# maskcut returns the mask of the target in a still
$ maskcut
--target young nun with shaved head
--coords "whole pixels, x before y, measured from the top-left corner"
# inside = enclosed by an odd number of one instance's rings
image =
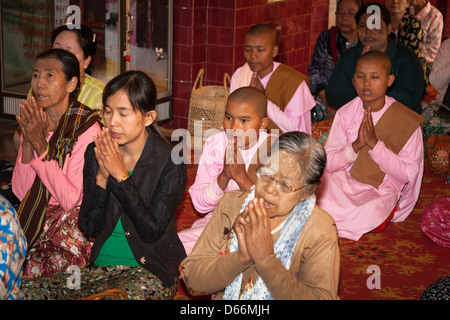
[[[193,223],[191,228],[178,233],[188,255],[189,254],[201,233],[211,218],[212,212],[224,194],[232,190],[249,190],[254,187],[256,179],[256,169],[261,161],[270,149],[273,135],[268,134],[265,130],[269,122],[267,115],[267,101],[265,95],[260,91],[251,87],[242,87],[230,94],[228,98],[223,123],[224,130],[208,138],[204,144],[195,181],[189,190],[193,205],[198,212],[207,215]]]
[[[400,222],[406,219],[413,209],[418,198],[423,174],[424,155],[421,125],[425,119],[414,111],[386,95],[386,90],[394,82],[394,76],[391,72],[391,61],[385,53],[378,51],[369,51],[358,59],[353,79],[353,84],[358,96],[337,111],[325,147],[327,154],[327,163],[318,205],[333,217],[337,225],[339,236],[353,240],[359,240],[365,233],[382,231],[389,221]]]
[[[230,93],[238,88],[248,86],[256,88],[264,93],[267,99],[267,115],[270,121],[267,128],[270,131],[276,128],[280,133],[292,131],[299,131],[311,134],[311,115],[310,111],[316,104],[314,98],[309,89],[309,80],[307,76],[287,65],[273,60],[278,54],[277,34],[274,28],[265,24],[257,24],[249,29],[245,37],[244,51],[244,55],[246,63],[235,71],[231,78]]]

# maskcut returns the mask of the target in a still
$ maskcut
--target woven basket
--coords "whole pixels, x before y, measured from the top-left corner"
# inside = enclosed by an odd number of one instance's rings
[[[212,129],[223,130],[223,119],[227,100],[229,92],[229,88],[226,84],[231,82],[228,72],[224,74],[224,86],[202,86],[204,69],[201,69],[199,72],[194,84],[191,94],[188,119],[188,130],[191,136],[191,148],[195,149],[202,148],[203,145],[207,137],[205,134],[206,130]]]

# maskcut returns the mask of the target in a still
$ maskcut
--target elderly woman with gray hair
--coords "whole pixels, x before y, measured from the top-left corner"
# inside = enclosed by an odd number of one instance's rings
[[[326,154],[322,145],[309,135],[302,132],[289,132],[280,136],[273,145],[270,157],[257,171],[257,180],[255,189],[250,191],[231,191],[222,198],[192,252],[182,263],[180,270],[187,287],[192,295],[212,295],[212,299],[254,299],[258,300],[279,299],[337,299],[340,261],[337,230],[334,221],[330,215],[315,205],[315,192],[320,182],[326,163]]]

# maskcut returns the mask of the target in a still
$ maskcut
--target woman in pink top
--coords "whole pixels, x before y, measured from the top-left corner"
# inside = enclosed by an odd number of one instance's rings
[[[20,221],[28,242],[27,256],[24,265],[24,278],[48,275],[63,270],[72,265],[83,267],[88,263],[91,245],[79,230],[77,220],[82,197],[84,154],[88,144],[93,141],[93,137],[99,129],[99,113],[75,101],[79,88],[79,66],[77,58],[71,53],[60,49],[50,49],[37,56],[32,72],[31,86],[36,96],[22,102],[17,120],[21,130],[21,141],[12,178],[12,190],[21,202],[19,209]]]

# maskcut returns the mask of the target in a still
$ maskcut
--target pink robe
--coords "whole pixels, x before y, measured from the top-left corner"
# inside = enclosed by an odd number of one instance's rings
[[[279,107],[269,100],[268,99],[267,113],[268,117],[284,132],[295,131],[300,131],[311,134],[311,117],[310,110],[314,107],[316,103],[312,95],[306,82],[303,81],[283,111]],[[230,89],[230,93],[240,87],[249,85],[251,80],[252,73],[247,63],[236,70],[231,79]],[[274,62],[274,67],[272,72],[260,80],[265,89],[273,73],[280,64],[279,62]]]
[[[364,112],[361,99],[358,96],[337,111],[325,147],[327,155],[327,163],[319,194],[318,205],[333,217],[337,225],[339,236],[357,241],[364,234],[376,228],[387,219],[397,204],[398,208],[391,221],[400,222],[406,219],[413,209],[418,199],[423,175],[424,155],[422,131],[419,126],[397,155],[386,147],[383,141],[379,140],[376,146],[369,153],[371,157],[386,174],[384,180],[378,189],[370,185],[358,181],[352,178],[349,172],[357,156],[353,150],[352,143],[356,140]],[[386,103],[382,110],[372,113],[374,126],[384,113],[395,100],[386,96]]]
[[[226,148],[228,141],[225,131],[223,131],[208,138],[204,144],[194,184],[188,189],[194,206],[197,211],[201,213],[208,213],[206,216],[194,222],[191,228],[179,232],[178,235],[185,248],[187,255],[191,252],[197,240],[211,218],[212,212],[215,208],[224,194],[229,191],[240,189],[236,181],[230,180],[225,190],[223,190],[218,186],[217,179],[223,169]],[[259,133],[258,142],[250,149],[240,151],[247,171],[253,158],[261,144],[266,140],[269,134],[264,131]]]

